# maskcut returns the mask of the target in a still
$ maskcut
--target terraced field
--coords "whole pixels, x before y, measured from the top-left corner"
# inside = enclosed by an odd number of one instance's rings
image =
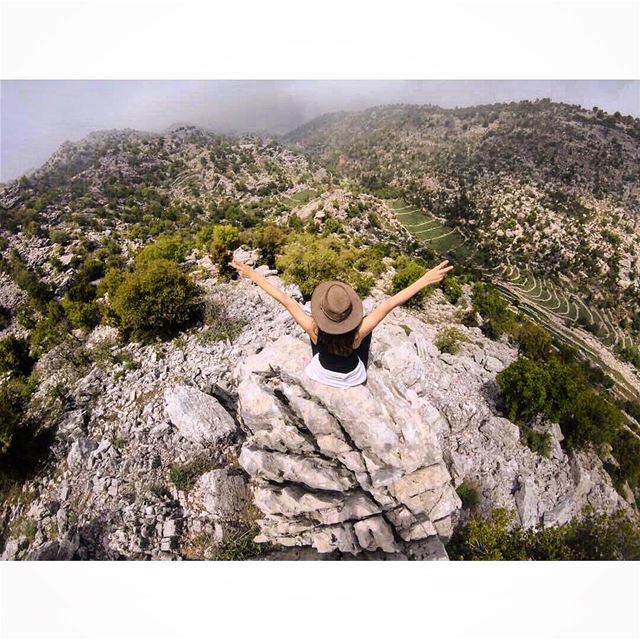
[[[387,202],[394,211],[397,219],[412,235],[438,254],[458,260],[470,258],[470,251],[464,235],[458,228],[449,227],[438,218],[400,200],[392,200]]]
[[[638,378],[630,367],[616,358],[610,350],[603,347],[602,342],[586,331],[577,327],[566,326],[560,316],[550,310],[546,307],[523,296],[517,287],[506,282],[495,281],[496,285],[507,299],[522,313],[544,328],[561,343],[572,347],[590,362],[599,366],[614,381],[616,394],[628,400],[640,400],[640,382]]]
[[[497,272],[494,281],[505,297],[510,300],[517,309],[542,326],[559,341],[575,349],[591,362],[600,366],[615,382],[615,391],[624,398],[634,400],[640,399],[640,381],[632,368],[615,357],[611,349],[619,344],[629,345],[634,344],[630,336],[624,334],[616,324],[610,312],[586,305],[576,293],[569,278],[564,276],[557,282],[540,278],[511,266],[507,266]],[[579,323],[587,323],[597,328],[597,337],[579,326]]]
[[[618,327],[610,311],[587,305],[572,285],[571,277],[562,277],[557,281],[541,278],[514,266],[504,265],[487,271],[487,275],[514,307],[542,326],[560,342],[572,347],[590,362],[599,366],[615,383],[614,392],[625,399],[640,400],[640,380],[633,369],[614,355],[613,348],[619,345],[632,346],[633,340]],[[460,230],[446,226],[441,220],[399,200],[387,202],[393,208],[400,223],[417,239],[423,242],[439,254],[454,260],[473,259],[474,252]],[[594,330],[596,336],[582,328],[588,325]]]
[[[571,325],[575,323],[593,328],[596,335],[603,344],[612,348],[619,346],[630,346],[634,344],[632,338],[624,333],[617,324],[610,310],[587,305],[573,286],[571,278],[567,276],[561,276],[560,280],[556,282],[535,276],[514,266],[507,266],[502,269],[501,277],[513,288],[517,289],[518,297],[524,300],[532,302],[558,317],[562,321]]]

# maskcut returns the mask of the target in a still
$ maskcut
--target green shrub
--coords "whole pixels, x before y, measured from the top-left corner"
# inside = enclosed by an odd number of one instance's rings
[[[190,249],[189,243],[177,235],[160,237],[156,241],[142,249],[135,259],[138,264],[143,264],[147,262],[160,259],[173,261],[179,263],[183,262]]]
[[[49,237],[52,243],[57,244],[64,245],[68,243],[69,237],[68,233],[62,230],[51,230],[49,233]]]
[[[462,343],[467,341],[467,336],[460,330],[455,327],[450,327],[440,331],[437,335],[434,341],[435,346],[443,353],[456,354],[459,352],[461,344]]]
[[[467,327],[478,327],[479,325],[477,316],[477,312],[473,309],[468,310],[463,312],[460,316],[460,323]]]
[[[383,267],[382,262],[371,254],[368,249],[351,246],[345,241],[335,236],[319,237],[308,234],[293,234],[281,254],[276,257],[276,266],[282,273],[284,281],[296,283],[305,296],[309,296],[320,282],[327,280],[340,280],[349,284],[362,296],[368,295],[375,278],[379,275]]]
[[[501,390],[502,398],[509,420],[531,419],[540,414],[547,415],[550,410],[550,404],[548,396],[548,390],[552,381],[548,371],[537,363],[527,358],[520,358],[496,375],[496,380]]]
[[[480,492],[476,484],[471,481],[465,480],[457,487],[456,491],[462,502],[462,508],[473,511],[480,505]]]
[[[582,448],[591,443],[597,445],[611,441],[623,422],[623,415],[619,409],[591,386],[575,363],[565,363],[554,357],[545,362],[521,357],[497,375],[496,380],[500,387],[506,411],[511,420],[528,420],[540,415],[559,422],[564,438],[565,448]]]
[[[462,295],[463,289],[463,284],[459,277],[449,275],[442,281],[441,286],[443,292],[451,304],[457,305]]]
[[[66,299],[71,302],[90,302],[95,300],[97,288],[87,280],[80,280],[70,287],[65,296]]]
[[[615,435],[612,440],[612,454],[617,461],[617,465],[608,465],[607,469],[619,489],[624,482],[628,482],[631,488],[637,495],[640,488],[640,439],[635,435],[624,429],[620,429]]]
[[[62,305],[66,315],[72,325],[77,328],[93,328],[99,324],[101,317],[100,309],[96,302],[89,302],[75,301],[71,300],[65,296],[62,301]]]
[[[0,388],[0,481],[2,477],[3,466],[6,461],[1,458],[10,450],[19,427],[25,408],[34,389],[34,380],[20,375],[4,381]]]
[[[0,388],[0,455],[6,454],[9,449],[20,418],[20,408],[16,403],[9,393],[8,386],[3,384]]]
[[[102,279],[99,284],[97,293],[100,297],[106,294],[113,296],[125,278],[127,272],[126,270],[114,267],[107,270],[104,277]]]
[[[540,360],[547,360],[553,351],[551,337],[548,332],[537,325],[527,321],[520,325],[516,331],[516,337],[521,354],[533,359]]]
[[[500,338],[504,333],[508,333],[512,331],[514,326],[514,314],[508,309],[508,303],[494,286],[483,283],[476,283],[472,300],[473,308],[480,313],[483,319],[482,332],[492,339]]]
[[[562,526],[524,530],[516,525],[515,516],[505,509],[495,509],[490,517],[475,516],[455,532],[447,546],[448,555],[454,560],[640,560],[640,528],[637,521],[622,510],[612,515],[598,514],[586,509],[581,515]]]
[[[199,316],[201,308],[200,297],[200,290],[188,275],[184,274],[175,262],[162,259],[140,264],[133,272],[124,274],[110,301],[110,305],[125,336],[134,340],[149,341],[155,338],[168,338],[191,323]]]
[[[70,327],[63,308],[59,303],[52,301],[47,305],[45,315],[36,325],[30,336],[30,342],[31,352],[35,357],[39,357],[57,345],[63,342],[68,336],[70,331]]]
[[[599,444],[611,441],[614,435],[623,423],[623,417],[618,408],[592,389],[588,388],[580,391],[574,400],[572,415],[561,417],[560,424],[568,448],[583,448],[587,443]]]
[[[38,275],[38,274],[26,265],[18,253],[15,250],[8,261],[0,256],[0,272],[5,272],[12,278],[16,285],[26,292],[30,298],[30,302],[39,309],[43,309],[53,296],[52,292],[49,287]]]
[[[0,372],[8,372],[15,375],[29,375],[33,366],[34,361],[29,352],[29,343],[24,339],[18,338],[12,335],[0,340]]]
[[[219,267],[220,276],[224,278],[230,278],[236,275],[234,268],[230,264],[233,257],[233,251],[240,246],[241,240],[240,229],[232,225],[214,225],[211,232],[212,239],[209,245],[210,254],[212,259]]]
[[[624,410],[632,417],[638,422],[640,423],[640,402],[628,400],[624,402]]]
[[[288,220],[288,226],[293,230],[297,232],[301,232],[303,230],[304,224],[301,218],[297,214],[292,214]]]
[[[552,437],[550,432],[543,432],[537,431],[526,426],[522,427],[522,434],[524,442],[530,450],[544,457],[549,457],[551,453],[552,443]]]
[[[260,225],[249,231],[244,232],[243,237],[253,247],[259,249],[261,253],[262,261],[272,268],[275,268],[276,260],[276,256],[286,242],[290,232],[287,230],[275,224]]]
[[[330,217],[324,222],[322,232],[324,236],[329,235],[333,233],[339,234],[343,232],[344,228],[341,221],[334,217]]]
[[[2,330],[9,326],[11,319],[11,310],[6,307],[0,305],[0,330]]]
[[[232,225],[215,225],[212,230],[212,238],[209,246],[212,260],[218,264],[229,255],[234,250],[240,245],[240,229]]]
[[[391,293],[395,294],[409,286],[421,277],[427,270],[425,266],[405,256],[399,256],[395,261],[396,272],[392,278],[391,287]],[[423,288],[408,301],[408,306],[416,306],[423,302],[431,293],[430,288]]]
[[[31,304],[27,303],[21,303],[16,309],[16,318],[19,324],[24,328],[28,330],[33,329],[36,325],[35,310]]]
[[[637,368],[640,369],[640,349],[634,346],[620,346],[615,350],[618,354],[623,360],[632,364]]]

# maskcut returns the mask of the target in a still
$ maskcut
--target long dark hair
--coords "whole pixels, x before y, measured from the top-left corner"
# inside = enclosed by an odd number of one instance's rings
[[[327,333],[318,328],[317,345],[322,346],[330,353],[339,356],[345,357],[351,355],[354,350],[353,345],[359,326],[348,332],[336,335]]]

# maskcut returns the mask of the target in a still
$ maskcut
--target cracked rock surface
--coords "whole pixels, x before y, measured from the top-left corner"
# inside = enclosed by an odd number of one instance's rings
[[[427,399],[408,393],[396,383],[389,369],[372,366],[367,384],[345,390],[328,387],[307,378],[303,370],[309,356],[309,347],[300,339],[284,336],[239,366],[239,413],[250,433],[243,446],[239,461],[252,478],[255,504],[263,514],[260,539],[287,546],[311,545],[321,552],[401,551],[406,542],[425,539],[449,530],[447,520],[461,506],[443,459],[437,433],[447,424]]]

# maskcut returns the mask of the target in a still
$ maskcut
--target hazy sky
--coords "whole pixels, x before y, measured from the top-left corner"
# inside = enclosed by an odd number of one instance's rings
[[[0,180],[6,181],[42,164],[58,146],[67,140],[78,140],[94,130],[128,127],[159,132],[177,122],[201,125],[224,133],[238,131],[265,131],[283,133],[325,112],[340,110],[356,110],[378,104],[401,103],[427,103],[450,107],[545,97],[586,107],[598,106],[611,113],[618,111],[640,117],[640,81],[472,81],[1,81],[0,86]]]

